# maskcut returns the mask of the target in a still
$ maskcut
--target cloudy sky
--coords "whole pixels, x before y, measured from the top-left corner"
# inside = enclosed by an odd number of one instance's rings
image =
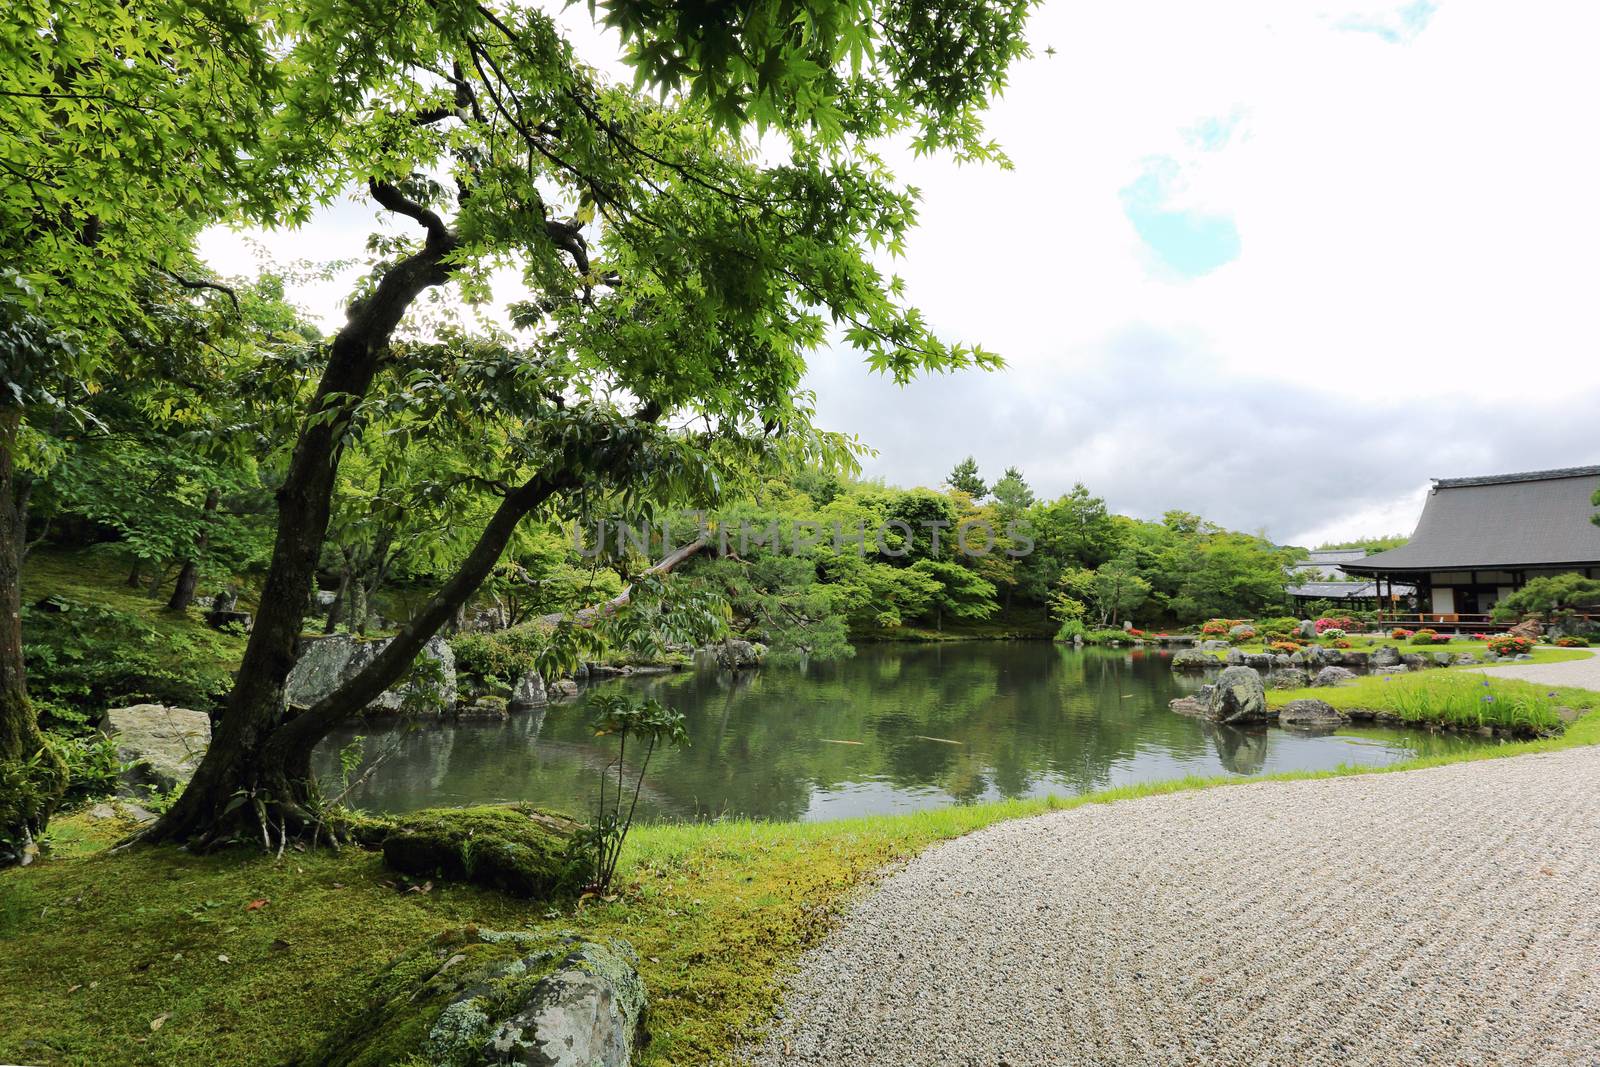
[[[1600,286],[1600,148],[1595,135],[1600,69],[1590,54],[1600,32],[1600,5],[1544,0],[1241,2],[1046,0],[1031,22],[1036,57],[1017,68],[989,123],[1016,165],[1012,172],[903,157],[897,169],[923,192],[922,224],[896,270],[943,333],[1000,351],[1009,367],[922,380],[902,389],[867,373],[847,349],[818,355],[809,379],[824,424],[858,434],[878,450],[866,472],[900,484],[935,484],[969,451],[990,478],[1014,463],[1044,496],[1083,481],[1121,512],[1150,518],[1173,506],[1296,544],[1411,529],[1429,478],[1600,463],[1600,348],[1594,320]],[[350,257],[374,222],[366,210],[341,209],[296,235],[256,235],[278,259]],[[244,235],[213,233],[203,246],[218,269],[236,273],[249,265]],[[332,326],[339,319],[334,288],[304,290],[303,303]]]

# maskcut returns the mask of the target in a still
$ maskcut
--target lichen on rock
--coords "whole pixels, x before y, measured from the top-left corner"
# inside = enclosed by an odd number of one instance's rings
[[[468,927],[448,932],[392,961],[371,983],[368,1005],[327,1038],[304,1063],[337,1067],[374,1067],[393,1064],[469,1067],[491,1064],[521,1064],[530,1067],[626,1067],[634,1050],[646,1043],[646,994],[632,946],[622,940],[585,941],[570,933],[497,932]]]

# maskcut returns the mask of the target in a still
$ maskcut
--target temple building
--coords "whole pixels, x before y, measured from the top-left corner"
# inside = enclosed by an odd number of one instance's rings
[[[1414,533],[1405,546],[1340,564],[1345,573],[1373,578],[1381,598],[1403,585],[1415,586],[1419,610],[1430,621],[1461,624],[1486,623],[1492,606],[1534,577],[1572,572],[1600,578],[1600,528],[1593,521],[1597,508],[1594,498],[1600,487],[1600,465],[1523,473],[1435,480]]]

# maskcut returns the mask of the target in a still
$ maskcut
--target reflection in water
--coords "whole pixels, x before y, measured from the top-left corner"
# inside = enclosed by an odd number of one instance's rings
[[[1041,642],[867,646],[848,662],[725,674],[711,672],[648,676],[600,683],[589,691],[625,690],[656,697],[687,715],[690,746],[656,754],[640,798],[642,819],[701,819],[726,815],[788,820],[830,819],[1007,798],[1074,793],[1187,775],[1248,774],[1335,767],[1342,763],[1381,764],[1484,742],[1420,732],[1365,729],[1320,733],[1220,726],[1169,711],[1167,701],[1199,686],[1200,677],[1173,675],[1162,652],[1064,648]],[[594,737],[581,702],[517,714],[507,722],[364,727],[330,738],[319,753],[319,771],[335,774],[337,750],[355,734],[366,733],[365,758],[385,761],[351,796],[352,802],[372,810],[402,811],[427,806],[523,800],[580,814],[592,808],[599,774],[615,758],[615,740]]]

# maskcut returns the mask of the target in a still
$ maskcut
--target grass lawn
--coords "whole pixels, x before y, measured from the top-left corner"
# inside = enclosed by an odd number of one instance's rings
[[[291,853],[281,861],[244,849],[204,858],[161,847],[109,855],[103,848],[126,828],[75,816],[60,821],[51,838],[58,855],[27,869],[0,871],[0,1061],[40,1064],[277,1064],[307,1051],[343,1016],[362,1005],[364,985],[389,958],[442,930],[470,923],[497,929],[555,928],[626,937],[638,948],[651,995],[654,1041],[639,1062],[659,1066],[720,1062],[770,1016],[786,968],[827,930],[841,907],[879,872],[935,842],[1008,818],[1096,803],[1256,781],[1226,777],[1166,782],[1079,797],[1004,803],[830,823],[791,824],[736,821],[687,826],[651,826],[636,830],[625,856],[619,900],[582,908],[522,902],[487,891],[449,886],[414,893],[365,851]],[[1389,767],[1278,775],[1276,779],[1378,773],[1600,743],[1600,714],[1587,714],[1556,739],[1490,746]],[[1563,698],[1589,709],[1600,703],[1600,694],[1575,691]],[[1344,700],[1354,687],[1316,693]]]

